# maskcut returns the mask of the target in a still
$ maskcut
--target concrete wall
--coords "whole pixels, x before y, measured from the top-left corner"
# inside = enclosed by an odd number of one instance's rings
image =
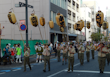
[[[0,21],[1,25],[5,27],[5,29],[4,29],[2,34],[6,36],[1,37],[4,39],[12,39],[19,40],[21,39],[20,32],[21,32],[24,40],[26,39],[25,36],[25,31],[20,31],[19,30],[17,25],[12,25],[14,24],[9,23],[9,21],[7,17],[7,15],[9,11],[9,9],[13,8],[14,10],[14,12],[16,16],[18,22],[18,24],[20,20],[25,20],[25,7],[15,7],[15,4],[18,4],[20,2],[24,2],[25,4],[25,0],[0,0]],[[34,7],[35,13],[37,16],[39,21],[39,18],[43,15],[45,19],[46,23],[45,26],[46,32],[45,31],[44,28],[45,27],[43,27],[39,24],[43,38],[44,39],[48,40],[50,39],[49,35],[50,37],[49,32],[49,25],[48,25],[50,13],[49,2],[49,0],[28,0],[28,4],[31,5],[35,6]],[[40,32],[38,27],[33,27],[30,22],[29,17],[33,10],[34,9],[28,8],[28,19],[29,33],[29,37],[28,37],[30,40],[31,36],[31,31],[32,33],[32,37],[33,41],[35,39],[39,39],[41,40]],[[45,33],[46,33],[46,39],[45,37]]]

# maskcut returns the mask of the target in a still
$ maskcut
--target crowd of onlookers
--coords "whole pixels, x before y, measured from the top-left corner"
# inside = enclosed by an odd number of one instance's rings
[[[1,60],[5,63],[7,63],[7,60],[11,63],[9,64],[14,63],[19,63],[17,62],[22,63],[22,58],[21,60],[22,56],[22,48],[20,44],[18,43],[19,44],[14,44],[12,48],[10,46],[12,45],[9,43],[7,44],[6,45],[6,46],[3,50],[3,55],[2,59],[4,60]]]

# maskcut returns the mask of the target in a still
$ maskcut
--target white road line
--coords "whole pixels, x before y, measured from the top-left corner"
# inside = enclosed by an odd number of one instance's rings
[[[52,77],[68,69],[68,68],[65,69],[55,73],[48,76],[46,77]],[[78,63],[73,66],[75,67],[79,65],[81,64],[79,63]],[[85,63],[87,60],[84,60]],[[98,55],[93,56],[96,57]],[[89,58],[92,59],[92,58],[93,57]]]
[[[5,74],[5,72],[1,73],[0,72],[0,76],[2,74]]]
[[[18,71],[22,69],[14,69],[16,70],[11,70],[14,71]]]
[[[85,70],[73,70],[73,72],[77,72],[86,73],[101,73],[99,71],[95,71]],[[103,73],[110,74],[110,72],[105,72]],[[66,69],[65,71],[67,71]]]

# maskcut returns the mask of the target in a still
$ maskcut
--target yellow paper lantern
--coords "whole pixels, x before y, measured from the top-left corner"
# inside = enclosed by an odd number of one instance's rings
[[[58,26],[60,26],[65,27],[65,23],[64,16],[62,15],[63,14],[57,13],[56,18],[56,22]]]
[[[49,24],[50,28],[54,28],[54,22],[53,21],[49,21]]]
[[[90,29],[90,23],[91,22],[87,21],[87,28]]]
[[[105,31],[108,27],[108,22],[104,21],[102,25],[102,27]]]
[[[63,32],[64,32],[64,28],[62,27],[60,27],[60,31]]]
[[[76,22],[73,26],[76,31],[77,27]]]
[[[14,13],[13,12],[9,12],[8,14],[8,18],[10,22],[10,23],[15,24],[17,21]]]
[[[82,26],[80,21],[79,21],[75,24],[77,25],[77,29],[75,30],[81,31],[82,30]]]
[[[32,13],[30,17],[30,20],[31,24],[35,27],[37,27],[38,23],[38,19],[36,15],[33,13]]]
[[[60,13],[57,13],[56,18],[56,22],[59,27],[60,24],[59,19]]]
[[[104,15],[103,12],[99,11],[96,13],[96,22],[98,27],[101,27],[104,19]]]
[[[41,26],[44,26],[45,24],[45,19],[42,17],[39,19],[40,21]]]
[[[84,21],[82,20],[81,20],[80,21],[83,29],[84,25]]]

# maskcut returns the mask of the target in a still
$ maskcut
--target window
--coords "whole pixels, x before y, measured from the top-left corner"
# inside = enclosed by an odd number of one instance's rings
[[[52,4],[54,0],[51,0]]]
[[[66,9],[66,1],[65,0],[61,0],[61,6],[62,8]],[[60,0],[59,0],[59,1],[60,1]]]
[[[51,19],[53,22],[53,11],[51,11]]]
[[[94,15],[94,11],[92,11],[92,15]]]
[[[76,7],[79,8],[79,4],[76,4]]]
[[[71,7],[71,0],[68,0],[68,6]]]
[[[76,4],[76,8],[77,7],[76,9],[78,13],[79,11],[79,4]]]
[[[51,19],[55,24],[56,22],[56,13],[52,11],[51,12]]]
[[[88,12],[88,17],[91,17],[90,12]]]
[[[71,28],[71,25],[72,24],[68,23],[68,30],[72,29]]]
[[[74,4],[72,6],[74,10],[75,8],[75,2],[74,0],[72,4]]]
[[[75,13],[73,13],[73,20],[75,23]]]
[[[68,10],[68,19],[72,20],[71,19],[71,12],[72,11]]]
[[[56,23],[56,14],[57,13],[53,12],[53,22]]]
[[[57,5],[60,6],[60,0],[55,0],[57,1]]]
[[[92,18],[92,22],[94,22],[94,18]]]

